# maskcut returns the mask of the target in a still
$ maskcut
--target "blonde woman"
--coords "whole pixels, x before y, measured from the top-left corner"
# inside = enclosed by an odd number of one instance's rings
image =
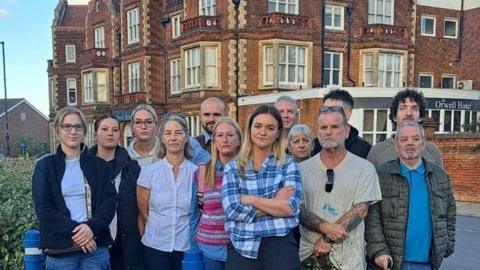
[[[276,108],[270,105],[261,105],[254,110],[248,120],[241,149],[237,158],[229,162],[225,168],[222,189],[222,202],[226,217],[226,229],[230,236],[232,245],[227,249],[226,270],[261,269],[273,269],[296,270],[300,268],[297,243],[292,233],[292,229],[298,225],[299,205],[302,193],[299,172],[296,162],[290,157],[286,155],[281,138],[283,127],[281,115]]]
[[[203,253],[206,266],[204,270],[223,270],[225,267],[225,263],[227,255],[227,246],[230,242],[229,236],[225,229],[225,214],[222,208],[221,191],[224,167],[232,159],[236,156],[240,148],[241,140],[241,132],[237,123],[231,117],[221,117],[217,121],[212,131],[211,155],[211,161],[208,166],[205,181],[198,180],[199,200],[203,209],[196,235],[196,240],[200,249]]]
[[[109,258],[108,247],[112,242],[109,229],[109,225],[115,213],[116,195],[114,185],[106,178],[107,167],[104,161],[92,155],[88,155],[83,141],[85,137],[87,125],[82,112],[72,107],[65,107],[57,112],[54,122],[54,127],[60,141],[56,153],[44,157],[37,162],[32,179],[32,194],[35,207],[35,211],[40,223],[40,244],[47,254],[46,263],[46,270],[84,270],[100,270],[109,268]]]

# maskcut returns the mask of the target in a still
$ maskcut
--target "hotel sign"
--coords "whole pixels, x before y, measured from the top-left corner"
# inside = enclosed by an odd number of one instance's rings
[[[432,109],[436,109],[459,110],[477,110],[480,101],[463,99],[462,100],[456,99],[427,99],[428,106],[427,107]]]

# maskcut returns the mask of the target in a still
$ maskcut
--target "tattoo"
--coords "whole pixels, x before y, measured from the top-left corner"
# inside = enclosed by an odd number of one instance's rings
[[[300,215],[299,213],[300,224],[304,226],[308,229],[315,232],[322,234],[324,233],[320,230],[320,225],[327,222],[319,217],[318,216],[307,209],[304,204],[301,204],[300,207]]]
[[[348,232],[350,232],[358,226],[363,220],[367,214],[368,212],[368,207],[369,203],[367,202],[364,202],[356,204],[350,210],[337,220],[336,224],[341,224],[345,229]]]

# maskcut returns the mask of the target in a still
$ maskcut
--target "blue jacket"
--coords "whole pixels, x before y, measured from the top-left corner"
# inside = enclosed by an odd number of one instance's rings
[[[80,224],[70,218],[70,213],[63,198],[61,188],[61,182],[64,175],[66,165],[65,160],[65,155],[59,145],[56,154],[47,155],[38,160],[35,167],[32,179],[32,194],[35,208],[35,212],[39,221],[40,241],[41,248],[65,248],[73,246],[72,233],[73,229]],[[93,156],[88,155],[86,150],[81,152],[80,159],[80,167],[91,189],[92,195],[91,205],[92,209],[92,218],[85,222],[89,226],[93,233],[97,246],[109,246],[112,242],[108,226],[113,218],[116,204],[116,192],[113,184],[107,177],[107,167],[105,161]]]

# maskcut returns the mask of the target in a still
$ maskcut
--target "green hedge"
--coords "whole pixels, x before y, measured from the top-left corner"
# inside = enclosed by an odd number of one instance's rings
[[[22,241],[24,232],[33,228],[37,228],[36,218],[34,213],[31,192],[31,177],[35,163],[35,160],[31,158],[4,158],[0,160],[0,200],[1,204],[0,211],[0,235],[1,239],[0,244],[0,269],[23,269],[23,254]]]

